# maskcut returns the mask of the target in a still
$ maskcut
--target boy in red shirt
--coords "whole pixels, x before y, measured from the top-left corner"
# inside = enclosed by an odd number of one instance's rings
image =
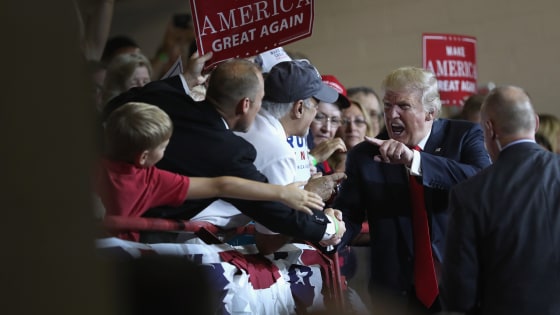
[[[236,177],[226,176],[212,178],[204,177],[187,177],[156,168],[155,164],[162,159],[172,133],[172,123],[167,114],[158,107],[144,103],[128,103],[115,110],[109,117],[105,126],[105,134],[106,154],[102,161],[96,177],[96,189],[106,209],[106,215],[139,217],[150,208],[163,205],[179,206],[187,199],[198,199],[220,197],[256,200],[268,200],[281,202],[296,210],[312,213],[310,208],[321,210],[324,204],[319,195],[299,188],[305,182],[297,182],[286,186],[267,184]],[[120,233],[117,237],[138,241],[139,233]]]

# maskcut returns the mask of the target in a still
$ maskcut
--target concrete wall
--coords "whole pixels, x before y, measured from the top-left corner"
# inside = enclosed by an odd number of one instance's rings
[[[560,107],[556,102],[557,81],[555,75],[560,72],[560,64],[557,60],[560,55],[560,20],[557,15],[560,11],[560,2],[552,0],[472,0],[468,1],[446,0],[315,0],[315,23],[312,37],[289,45],[287,49],[301,52],[308,56],[321,72],[335,74],[346,86],[365,85],[378,89],[385,74],[397,67],[408,65],[421,66],[421,34],[425,32],[462,34],[478,37],[477,47],[479,83],[514,84],[524,87],[532,95],[537,111],[553,113],[560,116]],[[113,32],[126,32],[138,39],[149,55],[155,51],[168,18],[177,10],[190,9],[187,0],[123,0],[117,3]],[[130,24],[134,16],[140,16],[136,23]]]

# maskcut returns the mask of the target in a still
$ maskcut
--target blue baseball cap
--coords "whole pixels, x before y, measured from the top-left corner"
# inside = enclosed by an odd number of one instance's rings
[[[272,67],[266,78],[264,83],[265,91],[264,100],[279,103],[284,103],[307,99],[313,97],[323,102],[331,103],[335,103],[339,96],[338,92],[323,82],[318,70],[306,60],[293,60],[281,62]]]

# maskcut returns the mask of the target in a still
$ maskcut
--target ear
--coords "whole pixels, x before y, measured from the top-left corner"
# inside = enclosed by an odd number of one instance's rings
[[[148,150],[144,150],[144,151],[136,155],[136,156],[134,160],[134,164],[139,167],[145,167],[147,162],[149,152]]]
[[[241,100],[240,100],[236,106],[235,113],[236,111],[236,115],[245,115],[249,111],[251,103],[251,100],[247,97],[246,97]]]
[[[494,140],[498,137],[497,136],[494,130],[493,124],[491,120],[486,120],[484,124],[484,128],[486,129],[486,134],[491,138],[489,139]]]
[[[430,121],[434,120],[434,111],[428,111],[430,112],[426,113],[426,121]]]
[[[534,114],[535,118],[535,132],[536,134],[539,128],[540,124],[539,116],[536,114]]]
[[[304,104],[303,100],[298,100],[292,104],[291,113],[291,114],[294,118],[298,119],[302,117],[304,112]]]

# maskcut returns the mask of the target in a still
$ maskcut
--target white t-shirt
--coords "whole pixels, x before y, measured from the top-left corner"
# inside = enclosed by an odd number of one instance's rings
[[[254,163],[257,169],[267,177],[270,183],[284,185],[294,182],[296,178],[296,161],[293,149],[287,141],[284,129],[279,120],[269,114],[265,109],[261,109],[257,115],[254,122],[248,131],[244,133],[240,132],[234,132],[239,136],[251,143],[255,148],[257,152],[256,158]]]
[[[308,180],[310,176],[309,169],[309,163],[307,159],[307,147],[305,142],[302,143],[301,140],[288,142],[285,130],[278,119],[274,117],[264,109],[261,109],[249,131],[245,133],[236,132],[236,134],[242,137],[253,145],[257,151],[257,155],[254,163],[257,169],[266,176],[271,184],[285,185],[298,181],[303,181]],[[257,223],[256,230],[265,234],[277,234]],[[301,150],[304,154],[304,159],[299,158]],[[308,165],[303,165],[304,161]],[[295,158],[297,153],[298,159]]]
[[[310,167],[311,165],[309,159],[308,153],[309,149],[308,149],[306,137],[291,136],[287,138],[288,145],[289,144],[293,151],[296,164],[296,177],[295,177],[297,181],[307,181],[310,177]]]

